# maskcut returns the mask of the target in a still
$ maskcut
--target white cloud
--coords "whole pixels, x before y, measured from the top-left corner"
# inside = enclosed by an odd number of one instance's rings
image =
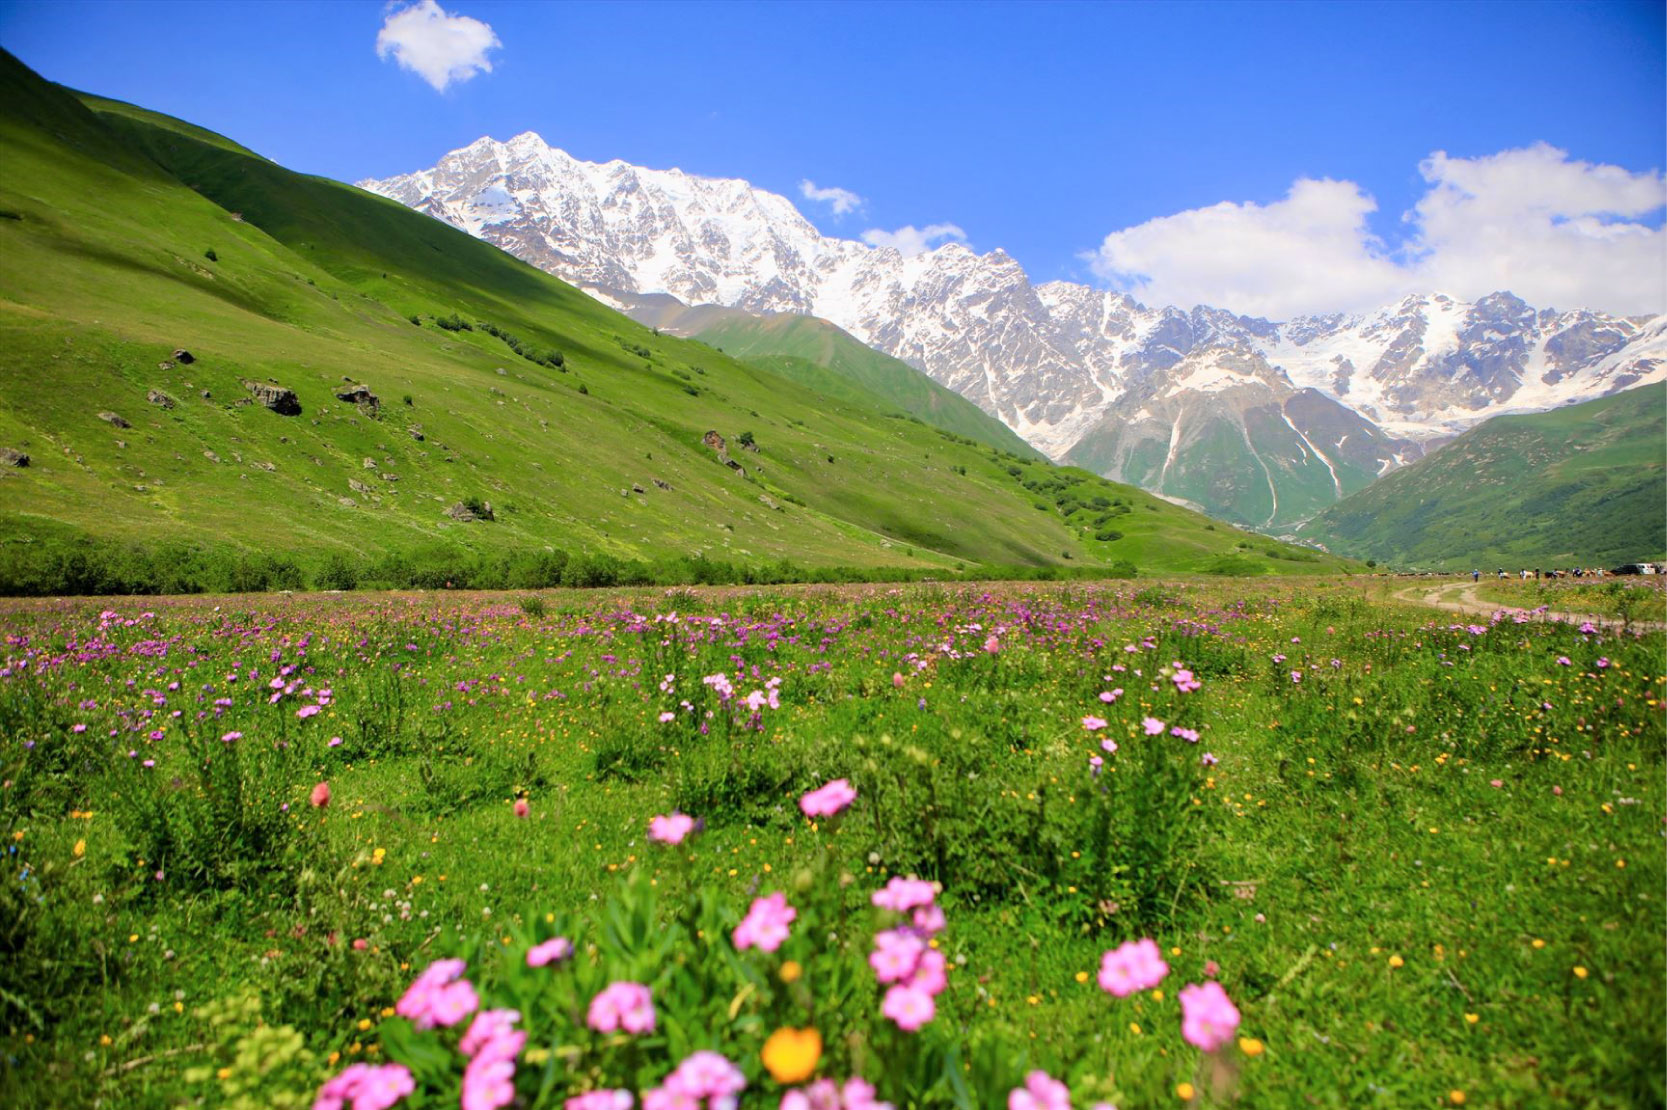
[[[1276,319],[1312,312],[1363,310],[1413,292],[1444,291],[1469,299],[1506,289],[1539,307],[1588,307],[1623,313],[1655,313],[1667,309],[1667,232],[1641,221],[1667,206],[1667,185],[1661,173],[1579,162],[1545,143],[1467,160],[1436,152],[1419,166],[1429,188],[1404,218],[1409,230],[1406,241],[1393,250],[1370,232],[1365,218],[1378,207],[1371,196],[1353,182],[1299,179],[1284,199],[1266,205],[1225,203],[1163,217],[1110,234],[1088,260],[1101,278],[1153,304],[1207,304]]]
[[[392,55],[402,68],[415,72],[438,91],[444,91],[451,83],[467,81],[480,72],[490,72],[492,68],[487,52],[502,46],[488,23],[465,16],[448,13],[434,0],[419,0],[415,3],[390,8],[376,40],[377,55],[384,59]]]
[[[913,257],[930,249],[935,242],[947,239],[965,242],[966,234],[959,226],[948,223],[938,223],[919,229],[911,225],[891,231],[873,228],[862,233],[861,239],[871,246],[896,249],[905,257]]]
[[[812,180],[806,179],[800,182],[800,192],[805,199],[817,202],[825,202],[831,205],[833,214],[838,217],[859,209],[864,205],[864,198],[848,190],[837,187],[818,187]]]

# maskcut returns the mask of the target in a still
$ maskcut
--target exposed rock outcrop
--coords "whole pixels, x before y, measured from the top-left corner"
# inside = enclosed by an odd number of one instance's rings
[[[292,390],[276,384],[271,384],[245,379],[242,384],[253,396],[255,400],[271,411],[280,415],[288,416],[301,415],[302,408],[296,395]]]

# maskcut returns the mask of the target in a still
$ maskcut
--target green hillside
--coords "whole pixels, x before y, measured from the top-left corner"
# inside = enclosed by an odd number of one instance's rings
[[[907,364],[870,347],[827,320],[788,313],[762,316],[717,306],[660,305],[653,310],[632,310],[633,317],[699,339],[743,361],[762,366],[829,396],[853,402],[888,404],[931,425],[1023,457],[1040,459],[1044,457],[1008,427],[966,399]]]
[[[1659,558],[1667,548],[1667,387],[1654,384],[1546,413],[1494,417],[1431,454],[1322,512],[1300,532],[1338,552],[1401,566],[1455,570],[1586,565]]]
[[[0,58],[0,446],[28,454],[28,467],[0,467],[0,588],[38,588],[43,566],[86,556],[88,542],[165,555],[183,587],[214,582],[187,572],[208,553],[229,551],[244,563],[292,561],[297,584],[331,583],[318,567],[383,567],[392,582],[402,561],[444,567],[510,554],[549,567],[610,560],[954,570],[1013,565],[1095,567],[1134,562],[1144,571],[1206,571],[1242,543],[1269,546],[1130,488],[967,443],[852,392],[833,397],[695,342],[656,334],[553,278],[442,223],[346,185],[290,172],[217,135],[127,105],[71,94],[1,53]],[[283,416],[258,402],[247,383],[292,389],[302,411]],[[1289,548],[1257,570],[1314,570],[1342,566]],[[486,501],[495,520],[458,521],[448,510]],[[337,398],[350,384],[370,387],[379,408]],[[702,438],[712,430],[725,436],[730,467]]]

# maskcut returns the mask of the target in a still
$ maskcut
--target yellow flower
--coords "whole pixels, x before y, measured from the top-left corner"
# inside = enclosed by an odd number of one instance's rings
[[[787,960],[781,966],[778,973],[782,982],[791,984],[800,978],[803,970],[801,965],[795,960]]]
[[[78,858],[83,857],[86,849],[86,843],[85,839],[78,839],[73,848],[73,855]]]
[[[1194,1098],[1195,1092],[1193,1085],[1187,1082],[1180,1082],[1175,1089],[1176,1096],[1183,1101],[1190,1101]]]
[[[782,1028],[773,1033],[765,1042],[761,1054],[764,1065],[778,1083],[788,1084],[802,1082],[813,1074],[821,1056],[823,1044],[821,1036],[815,1028],[800,1029]]]
[[[1264,1051],[1265,1046],[1259,1039],[1248,1037],[1241,1037],[1238,1041],[1239,1050],[1247,1057],[1257,1057]]]
[[[1466,1022],[1473,1025],[1479,1022],[1480,1019],[1479,1014],[1471,1012],[1466,1012],[1464,1016]]]
[[[1465,1104],[1466,1100],[1466,1096],[1464,1091],[1458,1089],[1454,1089],[1449,1092],[1449,1099],[1453,1106],[1461,1106]]]
[[[1389,966],[1393,969],[1397,969],[1404,966],[1404,959],[1398,954],[1394,954],[1389,957]]]
[[[1588,974],[1588,970],[1582,966],[1575,966],[1572,971],[1576,977],[1583,980],[1587,978]]]

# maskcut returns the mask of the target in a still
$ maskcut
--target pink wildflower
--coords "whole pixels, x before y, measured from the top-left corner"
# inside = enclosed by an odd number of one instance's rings
[[[331,802],[331,790],[328,782],[318,782],[310,793],[310,804],[317,808],[326,808]]]
[[[489,1042],[501,1034],[513,1031],[513,1027],[521,1018],[519,1011],[508,1009],[481,1010],[476,1016],[460,1042],[459,1049],[466,1056],[473,1056]]]
[[[1081,723],[1083,728],[1088,731],[1095,731],[1103,729],[1107,726],[1108,722],[1104,719],[1091,715],[1087,715],[1081,718]]]
[[[315,1099],[312,1110],[342,1110],[350,1099],[354,1110],[386,1110],[415,1089],[415,1083],[408,1069],[400,1064],[376,1065],[353,1064],[323,1085]]]
[[[594,996],[588,1008],[587,1023],[595,1032],[612,1033],[622,1029],[635,1035],[655,1030],[656,1017],[650,987],[631,981],[615,981]]]
[[[1103,954],[1098,980],[1101,988],[1119,998],[1157,986],[1168,974],[1169,968],[1155,942],[1148,937],[1137,941],[1129,941]]]
[[[526,1034],[522,1032],[501,1032],[480,1048],[465,1070],[460,1101],[462,1110],[496,1110],[514,1101],[515,1060],[525,1043]]]
[[[929,937],[945,929],[946,922],[943,910],[936,903],[917,907],[911,913],[911,923],[917,932]]]
[[[833,817],[845,809],[855,800],[856,792],[847,779],[840,778],[831,781],[819,788],[803,795],[800,800],[800,807],[807,817]]]
[[[569,958],[574,953],[573,945],[567,938],[558,936],[534,946],[527,953],[526,960],[528,967],[542,967],[552,963],[559,963]]]
[[[674,711],[662,711],[658,716],[659,723],[668,723],[674,720],[676,715]],[[610,1092],[597,1092],[607,1094]]]
[[[905,677],[899,672],[894,672],[892,679],[893,688],[902,688],[905,683]]]
[[[1144,731],[1147,736],[1154,736],[1162,734],[1166,727],[1164,722],[1155,718],[1148,716],[1143,719],[1142,724]]]
[[[937,891],[931,881],[892,877],[885,887],[871,895],[871,901],[874,906],[903,914],[916,907],[933,904]]]
[[[743,921],[735,928],[732,935],[735,946],[740,950],[756,947],[765,952],[775,952],[789,935],[789,925],[797,918],[797,910],[786,903],[785,893],[776,892],[766,897],[755,899]]]
[[[1112,704],[1122,696],[1123,691],[1120,687],[1109,691],[1102,691],[1098,696],[1103,703]]]
[[[530,812],[530,802],[524,797],[520,797],[515,800],[512,808],[515,816],[519,818],[525,818],[529,816]]]
[[[652,818],[649,823],[649,838],[670,845],[680,844],[694,828],[694,819],[681,813],[674,813],[670,815],[659,815]]]
[[[434,962],[414,981],[396,1005],[396,1013],[412,1021],[417,1028],[423,1029],[454,1024],[476,1008],[478,1000],[471,985],[460,978],[467,964],[460,959],[447,959]]]
[[[564,1102],[564,1110],[631,1110],[634,1100],[632,1094],[626,1089],[592,1091],[569,1098]]]
[[[941,993],[947,986],[947,959],[939,949],[926,948],[922,953],[908,985],[934,996]]]
[[[1109,754],[1113,754],[1119,749],[1116,741],[1109,738],[1101,739],[1101,748]]]
[[[907,1032],[914,1032],[935,1017],[935,1002],[932,995],[917,987],[904,985],[893,985],[888,990],[882,1002],[882,1014]]]
[[[1027,1074],[1023,1088],[1015,1088],[1010,1092],[1008,1102],[1009,1110],[1070,1110],[1069,1090],[1064,1083],[1054,1079],[1042,1070],[1032,1070]]]
[[[876,934],[874,938],[875,947],[868,960],[879,983],[893,983],[907,981],[914,973],[926,946],[922,938],[912,932],[901,930],[886,930]]]
[[[1218,983],[1211,981],[1201,986],[1189,984],[1180,991],[1179,998],[1183,1013],[1183,1038],[1205,1052],[1212,1052],[1229,1041],[1240,1022],[1240,1014]]]
[[[999,639],[996,635],[992,634],[985,640],[983,647],[984,651],[989,654],[995,654],[999,652],[1001,648],[1001,644]]]
[[[320,712],[320,707],[317,704],[304,706],[297,710],[297,718],[306,719],[316,715]]]
[[[1192,671],[1177,666],[1172,677],[1173,682],[1179,693],[1186,693],[1198,690],[1202,685],[1195,677]]]

